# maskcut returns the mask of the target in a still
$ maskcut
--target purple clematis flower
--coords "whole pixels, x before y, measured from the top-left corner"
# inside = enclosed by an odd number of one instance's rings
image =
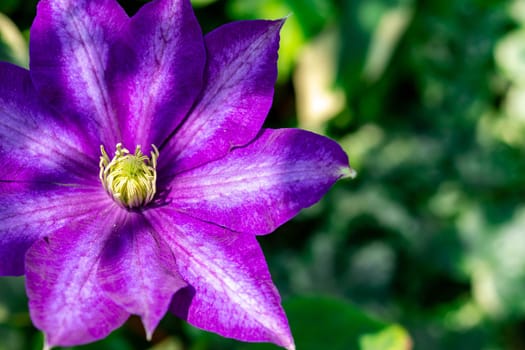
[[[45,348],[82,344],[101,339],[124,323],[130,314],[140,315],[149,339],[164,314],[169,310],[194,326],[242,341],[272,342],[290,350],[295,349],[287,320],[255,236],[269,233],[305,208],[315,203],[338,179],[354,175],[344,151],[330,139],[298,129],[265,129],[261,127],[272,102],[280,29],[284,21],[245,21],[227,24],[203,36],[188,0],[158,0],[148,3],[130,19],[115,0],[41,0],[30,34],[30,71],[0,62],[0,275],[25,275],[31,317],[35,325],[45,333]]]

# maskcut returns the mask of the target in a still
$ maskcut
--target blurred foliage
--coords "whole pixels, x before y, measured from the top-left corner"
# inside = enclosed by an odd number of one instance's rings
[[[525,168],[525,0],[202,0],[192,1],[205,33],[230,20],[288,17],[282,32],[278,82],[274,104],[267,125],[273,127],[304,127],[340,140],[359,174],[357,180],[338,183],[323,200],[271,235],[260,239],[277,286],[283,296],[298,349],[464,349],[525,349]],[[200,331],[169,315],[162,322],[151,343],[146,343],[139,321],[135,318],[102,342],[79,348],[114,349],[196,350],[219,349],[276,349],[272,345],[243,344]],[[42,336],[30,325],[22,279],[0,279],[0,349],[39,349]],[[35,0],[2,0],[0,10],[9,16],[24,35],[14,31],[11,24],[0,16],[0,58],[23,65],[27,64],[27,43],[23,44],[35,14]],[[121,4],[132,14],[146,1],[122,0]]]

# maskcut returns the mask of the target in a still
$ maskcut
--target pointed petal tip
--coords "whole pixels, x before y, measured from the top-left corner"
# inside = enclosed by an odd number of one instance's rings
[[[285,349],[288,350],[296,350],[296,347],[294,343],[292,341],[292,343],[286,346]]]
[[[353,179],[357,177],[357,171],[351,167],[349,166],[343,169],[341,173],[342,173],[342,178],[345,179],[350,178],[348,179]]]
[[[273,20],[270,21],[271,23],[272,21],[275,26],[277,31],[279,34],[288,19],[291,15],[291,13],[287,15],[287,16]]]
[[[292,16],[292,13],[289,13],[289,14],[283,17],[276,20],[274,21],[278,23],[279,23],[280,26],[283,26],[287,19],[291,16]]]
[[[147,330],[146,333],[146,340],[149,342],[151,342],[154,331],[155,330]]]
[[[286,330],[283,332],[278,334],[275,343],[276,344],[283,348],[287,350],[296,350],[296,348],[293,336],[290,331],[288,324],[287,322],[286,324]]]
[[[145,332],[146,336],[146,340],[149,342],[151,342],[152,338],[156,328],[156,325],[153,325],[147,322],[144,318],[145,317],[141,317],[141,319]]]
[[[270,28],[274,33],[279,34],[291,14],[289,14],[286,16],[274,19],[270,19],[252,20],[247,20],[247,22],[253,21],[254,22],[265,22],[268,28]]]
[[[295,14],[292,12],[290,12],[285,16],[282,17],[276,20],[281,22],[281,26],[285,24],[288,19],[289,18],[293,16]]]

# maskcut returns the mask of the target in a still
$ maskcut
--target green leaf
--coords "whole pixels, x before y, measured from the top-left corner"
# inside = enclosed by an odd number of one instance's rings
[[[367,334],[362,336],[360,340],[360,345],[362,350],[390,350],[411,349],[411,342],[408,337],[407,333],[403,328],[398,325],[392,325],[374,334]]]
[[[6,16],[0,13],[0,61],[7,61],[24,67],[28,67],[29,56],[28,51],[28,45],[22,34],[13,22]]]
[[[353,305],[343,300],[319,297],[310,297],[308,298],[297,298],[289,301],[285,305],[296,343],[297,349],[306,350],[324,349],[339,350],[357,349],[364,350],[405,350],[410,349],[410,339],[406,331],[398,325],[390,325],[366,314]]]
[[[410,350],[412,343],[407,331],[399,325],[386,323],[370,316],[346,301],[338,299],[325,297],[298,297],[286,301],[284,305],[296,344],[296,348],[302,350],[317,350],[321,349],[340,350]],[[192,350],[217,349],[260,350],[279,350],[280,348],[272,344],[260,343],[244,343],[220,337],[214,334],[198,330],[192,329]]]
[[[207,6],[217,1],[218,0],[191,0],[192,5],[196,7],[202,7]]]

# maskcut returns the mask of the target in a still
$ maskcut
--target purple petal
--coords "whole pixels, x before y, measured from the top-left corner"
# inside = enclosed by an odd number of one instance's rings
[[[110,298],[129,313],[140,315],[145,327],[148,339],[152,336],[154,330],[168,309],[172,297],[175,292],[186,285],[178,273],[173,254],[166,243],[157,235],[143,216],[137,213],[128,213],[121,222],[117,223],[110,240],[104,249],[98,272],[98,280],[102,288]]]
[[[263,132],[254,142],[247,146],[234,150],[222,159],[178,175],[166,186],[171,189],[168,197],[174,208],[194,217],[226,227],[235,231],[262,234],[271,232],[277,227],[291,218],[300,210],[317,202],[339,178],[352,175],[347,156],[337,143],[325,137],[301,130],[293,129],[268,130]]]
[[[24,257],[28,249],[37,239],[50,236],[57,230],[67,225],[73,226],[98,212],[106,206],[114,206],[111,200],[104,191],[98,188],[89,188],[39,184],[32,187],[25,183],[1,183],[0,211],[0,275],[24,275]]]
[[[0,75],[2,79],[0,86],[0,164],[0,181],[7,181],[78,183],[84,183],[96,177],[98,158],[90,153],[93,147],[90,149],[80,133],[70,123],[53,115],[39,100],[27,70],[5,63],[0,63]],[[94,168],[93,177],[87,176]]]
[[[110,45],[119,37],[121,31],[127,23],[128,17],[115,0],[43,0],[38,3],[37,15],[31,29],[30,46],[30,70],[35,85],[43,97],[61,113],[82,122],[95,142],[103,141],[108,145],[114,146],[121,138],[117,118],[112,105],[105,75],[108,66]]]
[[[169,159],[169,166],[176,168],[178,172],[197,166],[224,156],[232,147],[244,145],[253,139],[258,133],[271,106],[277,72],[276,62],[279,43],[279,31],[284,21],[247,21],[232,23],[220,27],[205,37],[208,59],[204,77],[204,86],[199,101],[163,152],[165,159]]]
[[[106,337],[109,333],[123,324],[129,315],[126,311],[113,302],[103,291],[99,285],[96,276],[97,267],[103,247],[115,220],[115,210],[122,211],[119,207],[109,207],[104,211],[93,212],[89,219],[70,223],[62,229],[43,239],[36,241],[28,251],[26,257],[26,284],[31,318],[35,326],[45,333],[47,347],[77,345],[90,342]]]
[[[271,342],[290,349],[294,348],[287,320],[280,303],[280,297],[272,281],[263,255],[255,238],[249,235],[236,233],[188,217],[166,208],[161,208],[145,213],[154,227],[164,238],[177,258],[180,273],[190,286],[190,293],[185,289],[175,295],[172,309],[179,317],[183,317],[194,326],[217,333],[223,336],[245,341],[264,342]]]
[[[157,0],[144,5],[131,20],[129,29],[123,42],[116,46],[113,51],[112,81],[116,84],[114,89],[119,101],[118,107],[123,129],[125,143],[148,146],[153,143],[159,146],[175,129],[190,108],[201,88],[203,71],[205,62],[205,49],[201,30],[192,10],[190,2],[186,0]]]

